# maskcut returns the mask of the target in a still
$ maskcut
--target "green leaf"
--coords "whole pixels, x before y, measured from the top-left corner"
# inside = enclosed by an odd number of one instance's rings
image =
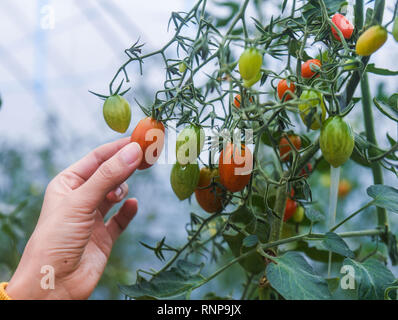
[[[322,221],[325,219],[324,215],[320,212],[310,207],[306,207],[305,210],[305,214],[308,219],[314,223]]]
[[[367,190],[367,194],[375,200],[373,204],[379,207],[384,208],[395,213],[398,213],[398,189],[389,186],[381,185],[372,185]]]
[[[379,110],[381,112],[386,116],[392,120],[398,122],[398,105],[397,103],[393,104],[394,101],[392,97],[389,97],[391,98],[387,101],[390,103],[386,103],[381,101],[376,98],[373,99],[375,105]]]
[[[277,263],[269,263],[266,270],[266,275],[272,287],[282,295],[285,299],[292,300],[320,300],[331,299],[331,295],[326,281],[318,275],[316,275],[313,269],[299,252],[290,251],[279,257],[274,259]]]
[[[375,64],[368,64],[366,67],[366,71],[372,73],[379,75],[390,76],[394,76],[398,75],[398,71],[391,71],[387,69],[384,69],[375,67]]]
[[[326,237],[322,242],[323,247],[329,251],[331,251],[338,254],[346,257],[353,258],[355,257],[354,253],[352,252],[342,238],[335,233],[331,232],[326,232]]]
[[[161,273],[149,281],[141,277],[137,278],[137,283],[131,286],[119,285],[120,291],[127,296],[136,299],[168,299],[178,297],[191,290],[202,282],[205,278],[200,274],[203,264],[199,265],[193,264],[185,260],[179,260],[176,267],[174,267],[167,271]]]
[[[384,299],[384,293],[386,288],[396,279],[389,269],[386,268],[384,264],[374,259],[369,259],[363,263],[360,263],[348,258],[343,261],[343,266],[352,266],[353,268],[355,278],[354,285],[354,289],[347,289],[343,290],[341,287],[333,294],[334,298],[342,298],[342,296],[349,294],[351,299],[368,300],[380,300]]]
[[[245,247],[249,248],[255,246],[258,242],[258,237],[255,235],[250,235],[243,239],[242,245]]]

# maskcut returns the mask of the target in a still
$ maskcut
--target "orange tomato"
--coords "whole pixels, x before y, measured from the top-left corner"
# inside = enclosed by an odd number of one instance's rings
[[[139,121],[132,134],[130,140],[132,142],[137,142],[140,146],[142,150],[143,154],[143,158],[141,163],[137,169],[142,170],[150,167],[156,162],[160,155],[162,151],[164,144],[164,135],[165,129],[163,123],[157,120],[150,117],[147,117]]]
[[[234,105],[238,108],[240,108],[241,104],[241,95],[239,94],[237,94],[234,99]],[[251,97],[250,96],[249,100],[252,104],[253,102],[253,98]]]
[[[282,137],[280,140],[279,145],[279,149],[281,161],[285,162],[286,161],[290,160],[292,157],[291,147],[287,139],[288,138]],[[295,135],[289,135],[288,137],[290,141],[295,147],[298,151],[301,147],[301,139],[299,136]]]
[[[284,221],[285,222],[291,218],[294,214],[297,208],[297,202],[291,199],[294,195],[294,191],[292,188],[291,192],[290,197],[288,197],[286,201],[286,205],[283,219]]]
[[[278,96],[281,101],[288,101],[289,100],[293,98],[293,96],[288,93],[286,95],[286,91],[294,93],[296,87],[293,82],[290,82],[290,86],[288,86],[286,78],[278,82],[277,89]],[[283,96],[284,98],[283,100],[282,100]]]
[[[342,33],[344,38],[347,39],[351,38],[354,28],[353,24],[344,16],[341,14],[337,13],[332,17],[332,21],[336,26]],[[336,40],[341,41],[340,37],[335,28],[332,25],[331,30],[333,35]]]
[[[220,154],[219,163],[220,183],[228,190],[232,192],[236,192],[242,190],[249,182],[251,176],[251,172],[253,167],[253,158],[251,153],[249,149],[243,144],[241,144],[241,151],[237,146],[230,142],[229,142]]]
[[[219,176],[218,169],[210,169],[205,167],[200,170],[200,173],[198,185],[195,191],[195,196],[198,203],[202,208],[204,210],[209,213],[213,213],[217,212],[221,210],[223,206],[222,189],[219,187],[212,185],[212,181],[219,182],[218,174]]]
[[[351,182],[346,179],[342,179],[339,183],[338,192],[338,196],[343,198],[343,197],[347,196],[350,192],[352,188],[352,186]]]
[[[311,66],[314,65],[321,67],[321,61],[317,59],[309,59],[311,60],[307,60],[304,64],[303,62],[301,69],[301,73],[302,77],[308,79],[313,77],[316,73],[315,71],[311,70]]]

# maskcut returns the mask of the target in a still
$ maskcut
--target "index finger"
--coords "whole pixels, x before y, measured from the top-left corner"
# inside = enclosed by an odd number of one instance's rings
[[[79,177],[85,181],[87,181],[98,168],[101,164],[110,158],[126,145],[130,142],[130,138],[126,137],[110,143],[105,144],[95,149],[89,153],[81,159],[63,171],[65,172],[69,172]]]

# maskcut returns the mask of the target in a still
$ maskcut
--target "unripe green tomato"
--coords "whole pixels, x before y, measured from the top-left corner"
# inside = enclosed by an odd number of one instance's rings
[[[335,116],[326,120],[321,130],[320,139],[320,148],[322,152],[323,156],[327,162],[336,168],[340,166],[346,162],[350,158],[355,144],[354,135],[350,125],[346,122],[339,116]]]
[[[249,88],[256,83],[261,79],[262,75],[261,70],[255,77],[249,80],[243,80],[243,85],[245,88]]]
[[[173,165],[170,177],[170,182],[173,190],[177,197],[181,200],[186,199],[192,195],[196,188],[198,184],[200,172],[199,167],[197,163],[193,164],[189,164],[185,166],[182,166],[178,163]]]
[[[348,71],[357,69],[359,65],[359,61],[358,61],[355,59],[347,59],[345,62],[344,66],[343,64],[343,70]]]
[[[244,50],[239,59],[239,71],[241,75],[241,77],[245,80],[250,80],[258,76],[259,73],[261,68],[262,62],[262,55],[257,49],[253,48],[249,48],[245,50]]]
[[[200,126],[190,125],[181,131],[177,137],[176,146],[176,156],[177,162],[182,165],[186,165],[188,163],[195,163],[202,150],[204,145],[205,135],[204,130]]]
[[[107,98],[104,103],[103,108],[103,115],[105,120],[109,127],[115,131],[122,133],[126,132],[130,124],[131,118],[131,111],[129,103],[122,96],[118,95],[112,95]]]
[[[392,32],[394,38],[398,43],[398,17],[396,17],[394,22]]]
[[[182,61],[181,63],[180,61],[179,67],[179,71],[180,73],[184,73],[185,72],[187,67],[184,61]]]
[[[299,104],[300,115],[302,120],[307,127],[310,123],[310,128],[313,130],[318,130],[321,126],[326,116],[326,109],[324,103],[322,94],[314,90],[304,90],[299,98],[302,100],[312,100],[310,101]],[[311,119],[308,118],[311,117]]]
[[[305,215],[304,208],[302,206],[298,206],[294,213],[292,218],[294,222],[299,223],[303,221]]]
[[[386,29],[379,25],[375,25],[366,30],[362,35],[358,38],[356,46],[356,53],[361,56],[368,56],[372,54],[380,48],[386,41],[388,35]]]

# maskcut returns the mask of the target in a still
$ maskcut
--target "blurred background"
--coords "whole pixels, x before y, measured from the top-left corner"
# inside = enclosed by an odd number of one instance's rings
[[[127,58],[123,51],[139,39],[144,44],[143,54],[160,48],[172,37],[173,27],[166,31],[171,11],[188,11],[196,1],[188,0],[148,1],[128,0],[51,1],[47,0],[1,0],[0,5],[0,93],[2,101],[0,112],[0,281],[7,281],[15,270],[24,246],[34,227],[40,211],[43,193],[48,183],[58,172],[99,145],[122,137],[108,128],[102,116],[102,101],[87,91],[91,90],[103,94],[108,94],[108,85],[116,71]],[[154,245],[165,236],[168,243],[178,246],[186,240],[185,226],[190,220],[189,213],[193,211],[204,214],[194,200],[181,202],[175,197],[169,183],[170,164],[158,164],[149,170],[137,172],[129,181],[131,195],[139,199],[139,213],[114,248],[103,278],[92,296],[93,299],[122,299],[116,284],[134,283],[136,269],[158,268],[163,264],[149,250],[140,245],[139,241]],[[144,63],[144,76],[140,76],[136,65],[128,68],[132,89],[126,96],[133,109],[131,125],[126,137],[144,115],[134,99],[147,106],[152,103],[153,93],[160,89],[164,78],[164,65],[155,57],[152,63]],[[340,200],[339,207],[345,216],[367,201],[366,188],[372,184],[371,170],[354,165],[350,160],[343,168],[343,174],[353,187],[349,196]],[[236,298],[240,288],[236,281],[240,268],[236,266],[193,294],[191,298],[201,298],[206,291],[216,291],[220,295],[230,295]],[[373,56],[371,62],[380,68],[397,70],[396,57],[398,44],[390,37],[384,48]],[[373,95],[388,96],[398,91],[397,77],[383,77],[369,74]],[[374,113],[379,145],[388,148],[387,131],[396,141],[398,129],[375,109]],[[319,203],[321,210],[325,210],[328,196],[327,173],[314,173],[309,181],[316,199],[325,199]],[[373,226],[375,222],[374,210],[369,210],[351,221],[351,225]],[[261,19],[267,22],[283,1],[264,1]],[[357,133],[364,129],[359,104],[357,110],[348,116]],[[397,179],[391,172],[385,172],[385,184],[397,187]],[[226,8],[211,5],[213,15],[223,15]],[[279,61],[266,61],[267,67],[277,70]],[[394,233],[398,230],[398,220],[390,214]],[[387,8],[385,22],[391,18],[391,8]],[[248,12],[258,18],[258,13],[252,9]],[[212,266],[206,267],[206,273],[212,270]]]

